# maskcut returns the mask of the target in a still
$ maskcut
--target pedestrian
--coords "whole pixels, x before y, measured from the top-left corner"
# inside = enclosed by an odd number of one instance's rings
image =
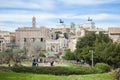
[[[51,66],[53,66],[54,62],[53,60],[51,63]]]

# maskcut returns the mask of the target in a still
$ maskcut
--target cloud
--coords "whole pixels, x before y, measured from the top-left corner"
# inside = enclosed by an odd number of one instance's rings
[[[76,4],[85,5],[94,5],[103,4],[115,2],[119,2],[119,0],[86,0],[88,1],[84,0],[59,0],[66,4],[71,5],[75,4],[76,6]]]
[[[15,26],[15,25],[11,25],[11,26],[9,25],[9,27],[5,23],[4,25],[0,25],[0,29],[1,31],[11,31],[14,32],[16,28],[17,29],[19,26],[18,25]],[[14,26],[14,27],[13,26]]]
[[[0,7],[4,7],[7,8],[5,7],[10,8],[22,8],[35,9],[53,9],[55,7],[54,4],[54,0],[0,0]]]
[[[72,13],[54,14],[56,13],[53,13],[29,13],[30,14],[22,12],[20,13],[14,13],[16,14],[11,13],[7,14],[8,13],[0,13],[0,25],[3,25],[1,26],[0,27],[0,29],[8,30],[9,31],[13,31],[19,27],[27,26],[31,26],[32,18],[34,16],[36,17],[37,21],[37,26],[41,26],[40,25],[49,27],[53,27],[55,26],[57,21],[54,21],[59,19],[68,20],[66,21],[70,23],[69,20],[72,20],[74,23],[74,20],[80,21],[84,21],[88,19],[88,17],[92,18],[94,21],[99,23],[100,21],[100,24],[99,25],[103,27],[105,26],[105,27],[109,25],[109,26],[113,24],[117,24],[115,23],[111,23],[109,24],[110,19],[112,21],[118,21],[120,20],[120,16],[115,14],[102,13],[96,14],[88,14],[90,15],[86,14],[83,15],[79,14],[79,15]],[[105,21],[106,20],[105,24],[103,21]]]
[[[89,17],[95,20],[99,20],[97,21],[102,20],[120,20],[120,16],[119,15],[111,14],[104,13],[94,14],[89,15],[87,14],[81,15],[71,14],[73,13],[69,14],[71,13],[61,14],[57,14],[49,13],[45,13],[31,14],[33,13],[26,14],[22,13],[24,14],[7,14],[1,13],[0,16],[0,20],[1,22],[4,21],[21,22],[31,22],[32,17],[35,16],[36,17],[38,21],[42,21],[54,19],[78,19],[85,20]]]
[[[96,27],[102,28],[106,30],[108,30],[108,27],[120,27],[120,24],[116,23],[103,22],[100,22],[96,24]]]
[[[31,14],[33,13],[29,14],[31,13],[27,14],[6,14],[2,13],[4,14],[0,14],[0,18],[1,16],[0,21],[9,21],[20,22],[31,21],[32,17],[34,16],[40,21],[42,21],[52,19],[61,18],[65,18],[65,19],[69,18],[69,15],[71,14],[60,14],[59,16],[59,14],[45,13]]]
[[[81,15],[73,16],[74,19],[87,19],[89,17],[95,20],[104,20],[110,18],[111,14],[99,13],[101,14],[97,14],[85,15]],[[118,16],[115,18],[118,19]],[[113,18],[112,16],[111,18]]]

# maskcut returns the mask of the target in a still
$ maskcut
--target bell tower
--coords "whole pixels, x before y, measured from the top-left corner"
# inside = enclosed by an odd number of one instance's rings
[[[36,18],[34,16],[32,19],[32,27],[35,28],[36,26]]]

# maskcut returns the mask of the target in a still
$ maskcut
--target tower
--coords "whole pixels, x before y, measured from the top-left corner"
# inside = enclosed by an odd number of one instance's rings
[[[34,16],[32,19],[32,27],[36,28],[34,27],[36,27],[36,18]]]

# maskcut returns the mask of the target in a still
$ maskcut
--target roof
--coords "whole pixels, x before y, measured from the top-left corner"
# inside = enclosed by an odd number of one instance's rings
[[[104,29],[100,28],[89,28],[91,29],[87,29],[87,31],[106,31]]]
[[[112,27],[108,28],[109,33],[114,34],[120,34],[120,27]]]

